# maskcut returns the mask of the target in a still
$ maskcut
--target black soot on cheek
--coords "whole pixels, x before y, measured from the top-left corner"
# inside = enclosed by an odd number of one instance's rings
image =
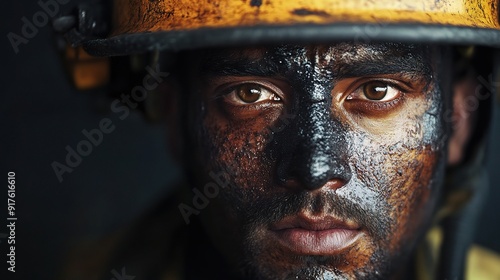
[[[409,101],[409,108],[406,113],[400,116],[401,126],[386,131],[385,135],[371,134],[365,131],[353,132],[350,136],[350,163],[354,171],[353,180],[364,186],[366,191],[375,193],[384,203],[371,205],[378,208],[380,214],[386,215],[391,220],[388,240],[393,240],[384,246],[396,250],[404,239],[414,240],[415,232],[421,230],[422,226],[434,209],[437,198],[438,191],[442,183],[446,154],[441,142],[445,134],[445,129],[442,118],[443,100],[442,93],[437,85],[437,81],[433,81],[433,85],[420,98]]]

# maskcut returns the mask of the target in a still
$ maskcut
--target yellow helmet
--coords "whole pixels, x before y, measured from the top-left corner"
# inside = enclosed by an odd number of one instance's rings
[[[412,0],[349,0],[216,0],[209,1],[177,0],[114,0],[108,8],[112,15],[112,21],[105,23],[99,22],[95,6],[88,6],[86,10],[80,10],[78,23],[69,37],[74,45],[82,45],[89,54],[101,56],[124,55],[156,50],[181,50],[215,46],[232,46],[254,44],[325,42],[344,40],[364,42],[373,41],[400,41],[416,43],[438,43],[500,47],[499,3],[495,0],[422,0],[418,1]],[[107,36],[102,36],[102,26],[108,26]]]

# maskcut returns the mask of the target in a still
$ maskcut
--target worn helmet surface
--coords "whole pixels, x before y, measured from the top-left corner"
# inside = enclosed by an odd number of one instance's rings
[[[107,9],[112,15],[112,21],[105,24],[108,28],[105,36],[96,36],[92,29],[99,24],[92,12],[93,6],[89,6],[87,11],[80,11],[78,26],[83,27],[74,31],[79,36],[72,36],[74,44],[82,44],[89,54],[103,56],[124,55],[156,50],[180,50],[214,46],[229,46],[291,42],[299,43],[350,40],[362,42],[375,41],[402,41],[412,43],[439,43],[473,45],[500,47],[499,5],[497,0],[420,0],[398,0],[394,1],[382,0],[299,0],[295,1],[281,0],[207,0],[200,1],[185,0],[114,0]]]

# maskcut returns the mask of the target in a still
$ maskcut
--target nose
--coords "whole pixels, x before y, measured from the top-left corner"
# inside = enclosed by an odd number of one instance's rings
[[[282,184],[291,188],[301,188],[305,190],[312,191],[326,186],[332,189],[337,189],[345,185],[350,179],[351,175],[347,160],[347,146],[345,132],[339,121],[333,118],[328,104],[323,102],[319,102],[313,104],[298,114],[293,134],[294,135],[293,148],[283,155],[278,163],[277,170],[279,179]]]

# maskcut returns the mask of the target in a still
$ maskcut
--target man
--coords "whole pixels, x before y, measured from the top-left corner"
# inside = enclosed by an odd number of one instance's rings
[[[103,55],[129,54],[149,50],[183,50],[168,58],[170,78],[165,84],[167,99],[175,111],[170,114],[170,133],[176,137],[171,144],[186,172],[186,184],[175,198],[170,198],[118,243],[105,267],[125,267],[130,274],[145,279],[450,279],[477,276],[473,266],[465,263],[471,234],[462,227],[471,227],[481,195],[482,159],[491,95],[476,80],[479,71],[492,71],[483,58],[494,53],[485,47],[474,53],[474,47],[454,47],[452,43],[498,46],[498,2],[488,1],[472,4],[460,1],[420,1],[401,1],[380,4],[369,1],[314,1],[310,4],[254,1],[191,3],[187,1],[128,1],[115,6],[115,38],[83,40],[84,47],[92,53]],[[483,265],[498,261],[495,256],[472,250],[471,257],[483,256]],[[348,32],[361,27],[374,28],[363,37]],[[469,29],[455,26],[459,20],[470,25]],[[474,109],[467,105],[472,99],[478,104]],[[449,39],[444,32],[463,37]],[[493,277],[498,277],[498,271],[486,271]],[[420,36],[406,35],[411,30]],[[398,25],[401,21],[414,23]]]

